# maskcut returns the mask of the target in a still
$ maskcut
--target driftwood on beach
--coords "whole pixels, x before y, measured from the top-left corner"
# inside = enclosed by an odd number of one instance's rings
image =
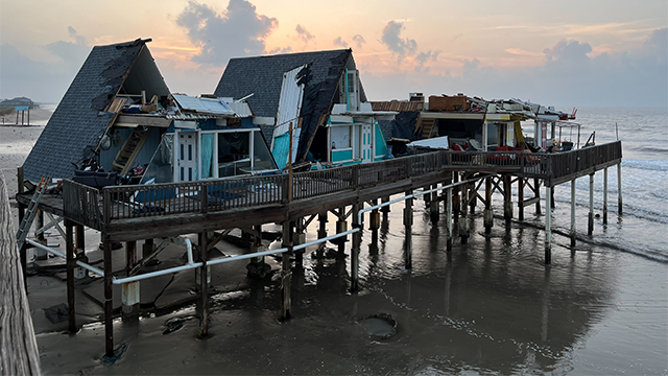
[[[24,283],[18,248],[12,223],[8,192],[3,175],[0,172],[0,375],[40,375],[38,350]]]

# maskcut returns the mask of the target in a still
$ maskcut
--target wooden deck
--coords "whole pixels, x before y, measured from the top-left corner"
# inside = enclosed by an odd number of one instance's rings
[[[128,241],[160,236],[175,236],[187,233],[243,227],[263,223],[288,221],[369,200],[449,181],[453,172],[475,172],[513,175],[543,180],[545,186],[550,187],[594,172],[621,162],[621,142],[617,142],[561,153],[544,154],[515,152],[466,152],[438,151],[385,161],[323,170],[295,173],[290,188],[287,174],[182,183],[109,187],[99,190],[69,181],[65,182],[63,196],[47,196],[42,205],[45,210],[62,215],[75,222],[104,232],[113,241]],[[23,195],[18,200],[26,205],[29,198]]]
[[[40,365],[39,354],[26,293],[16,238],[16,232],[13,228],[8,194],[3,176],[0,172],[0,375],[40,375]]]

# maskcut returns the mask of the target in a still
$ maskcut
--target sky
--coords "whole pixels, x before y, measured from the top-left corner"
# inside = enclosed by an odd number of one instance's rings
[[[370,100],[407,99],[409,92],[423,92],[425,96],[463,93],[488,99],[517,98],[554,106],[668,107],[668,0],[566,0],[556,1],[526,0],[478,0],[474,2],[442,0],[340,0],[336,2],[315,0],[163,0],[159,1],[43,0],[0,0],[0,98],[27,96],[38,102],[58,103],[93,46],[129,41],[139,38],[152,38],[149,48],[171,91],[195,95],[213,92],[229,59],[233,57],[343,48],[352,48],[365,91]]]

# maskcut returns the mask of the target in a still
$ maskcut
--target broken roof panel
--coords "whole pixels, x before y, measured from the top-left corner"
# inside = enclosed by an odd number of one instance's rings
[[[73,163],[78,164],[82,161],[84,149],[88,146],[95,147],[116,114],[104,111],[116,95],[140,53],[145,47],[147,41],[139,39],[131,42],[94,47],[79,71],[51,117],[24,164],[24,174],[27,179],[37,181],[44,176],[66,178],[74,175]],[[153,62],[153,67],[157,68]]]
[[[305,86],[301,112],[303,120],[302,130],[297,157],[298,161],[305,156],[312,138],[324,115],[329,112],[341,74],[346,67],[353,67],[352,49],[283,54],[279,55],[236,58],[230,60],[215,91],[215,96],[240,98],[254,93],[248,100],[256,116],[267,117],[277,117],[281,88],[283,81],[284,73],[300,66],[307,65],[302,72],[302,81]],[[363,89],[360,84],[360,96],[362,102],[366,101]]]
[[[205,114],[226,115],[234,115],[235,113],[226,102],[219,98],[200,98],[179,94],[173,94],[172,96],[182,110],[189,111]]]

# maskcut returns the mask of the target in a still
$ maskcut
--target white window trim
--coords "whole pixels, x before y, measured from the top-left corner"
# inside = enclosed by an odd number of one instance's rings
[[[215,134],[212,157],[212,161],[214,173],[214,176],[205,179],[201,179],[202,176],[201,171],[202,164],[201,163],[201,146],[198,150],[198,169],[200,180],[213,180],[220,179],[219,174],[218,158],[213,158],[214,155],[217,156],[218,148],[218,134],[227,133],[235,133],[244,132],[249,133],[249,155],[251,164],[251,168],[254,168],[254,161],[255,157],[254,142],[256,132],[260,132],[261,130],[257,128],[239,128],[237,129],[209,130],[204,131],[204,130],[199,131],[199,138],[200,146],[202,141],[201,136],[205,134]]]

